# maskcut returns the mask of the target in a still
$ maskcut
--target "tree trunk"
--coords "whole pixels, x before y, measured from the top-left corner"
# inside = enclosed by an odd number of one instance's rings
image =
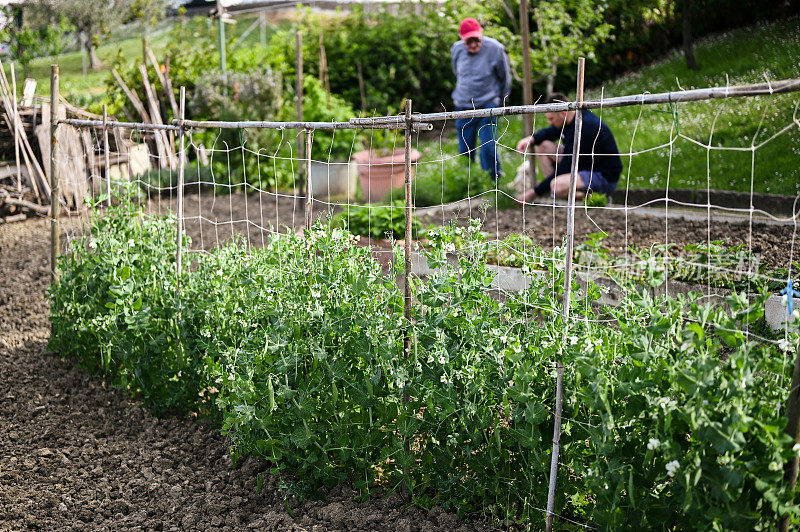
[[[683,0],[683,47],[687,65],[690,70],[698,70],[698,66],[694,55],[693,46],[693,42],[691,32],[691,16],[692,0]]]
[[[99,59],[96,53],[96,49],[94,43],[94,37],[91,32],[87,32],[86,35],[85,45],[89,60],[89,66],[91,70],[96,71],[100,69],[101,64]]]
[[[547,75],[546,92],[546,97],[549,98],[553,94],[554,90],[554,85],[555,79],[557,72],[557,67],[554,63],[551,70]]]

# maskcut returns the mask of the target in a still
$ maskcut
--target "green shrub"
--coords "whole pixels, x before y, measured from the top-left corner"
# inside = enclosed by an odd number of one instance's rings
[[[197,402],[200,385],[196,360],[180,360],[176,351],[177,328],[175,254],[175,221],[171,216],[156,218],[144,215],[140,208],[124,201],[120,206],[110,208],[106,214],[93,213],[91,230],[88,235],[71,241],[67,252],[60,259],[58,280],[50,288],[52,333],[50,347],[64,355],[73,355],[89,369],[103,374],[114,384],[140,397],[158,413],[175,408],[186,411],[200,408]]]
[[[351,233],[378,239],[386,238],[401,239],[405,237],[405,209],[403,200],[395,200],[390,205],[366,206],[348,206],[340,213],[333,217],[331,221],[332,226],[344,228]],[[412,238],[419,238],[422,230],[422,225],[416,218],[412,218]]]

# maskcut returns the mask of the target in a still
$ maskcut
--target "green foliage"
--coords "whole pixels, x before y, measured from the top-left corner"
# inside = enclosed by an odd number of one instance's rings
[[[311,490],[349,480],[366,496],[376,484],[395,489],[405,479],[415,501],[471,514],[488,511],[502,526],[541,529],[548,482],[554,403],[554,360],[565,364],[565,392],[556,514],[603,529],[768,529],[781,513],[797,522],[800,514],[782,480],[782,464],[798,454],[783,431],[786,422],[782,408],[791,369],[784,361],[799,338],[794,328],[780,342],[764,341],[747,332],[761,321],[766,294],[733,293],[725,308],[700,304],[700,295],[656,299],[630,281],[619,279],[630,295],[618,308],[594,305],[601,292],[591,282],[584,291],[573,285],[571,320],[561,321],[564,249],[546,253],[519,236],[508,240],[525,272],[544,268],[548,275],[532,275],[529,289],[501,301],[490,294],[494,275],[484,260],[497,245],[480,233],[480,223],[430,230],[427,260],[433,272],[425,282],[412,278],[412,322],[403,318],[403,296],[394,279],[348,231],[320,226],[304,235],[275,233],[263,249],[251,251],[240,241],[198,256],[181,279],[180,299],[175,299],[173,220],[149,217],[126,203],[103,217],[95,216],[89,237],[72,241],[52,291],[53,349],[73,356],[130,392],[141,394],[156,409],[179,407],[212,414],[233,443],[233,454],[251,453],[271,461],[277,471],[295,471],[303,480],[298,489]],[[646,273],[646,286],[660,283],[655,271]],[[182,352],[174,351],[179,332]]]
[[[330,73],[331,90],[340,95],[354,108],[367,113],[387,114],[399,109],[404,98],[413,99],[415,110],[426,111],[441,110],[441,103],[449,104],[454,81],[448,48],[458,39],[457,27],[443,21],[436,10],[421,6],[426,12],[425,16],[419,17],[405,10],[397,15],[381,12],[367,13],[358,9],[342,17],[326,19],[306,15],[302,26],[304,38],[304,64],[319,78],[319,36],[323,34],[327,62]],[[358,76],[360,64],[365,89],[365,108],[362,107]]]
[[[766,294],[750,298],[741,293],[728,297],[729,310],[699,305],[694,297],[654,301],[643,291],[610,313],[621,318],[619,330],[592,338],[584,355],[576,358],[575,397],[596,413],[593,423],[584,429],[598,452],[587,464],[586,482],[597,499],[593,519],[607,529],[635,526],[642,528],[689,528],[699,530],[750,530],[771,528],[772,516],[787,512],[796,519],[799,512],[783,482],[783,464],[797,455],[790,438],[782,432],[786,422],[777,406],[785,402],[787,377],[784,347],[749,339],[743,330],[762,316]],[[601,348],[608,341],[614,342],[614,350]],[[591,355],[605,350],[605,358]]]
[[[593,192],[587,195],[584,199],[584,205],[591,207],[605,207],[608,201],[606,194]]]
[[[602,21],[605,5],[589,0],[550,0],[536,3],[533,9],[533,19],[537,25],[533,32],[535,44],[531,49],[531,68],[545,77],[550,77],[550,87],[559,67],[574,63],[577,57],[583,56],[592,59],[596,48],[609,38],[613,27],[609,23]]]
[[[56,56],[61,52],[65,45],[64,41],[67,33],[72,29],[66,18],[62,16],[55,21],[28,26],[27,25],[18,27],[16,21],[18,7],[3,6],[0,11],[8,23],[0,30],[0,40],[8,44],[11,57],[19,62],[23,70],[22,75],[27,78],[30,68],[30,64],[33,59],[42,55]]]
[[[393,239],[401,239],[405,237],[405,208],[403,200],[395,200],[390,205],[369,206],[348,206],[340,213],[333,217],[331,221],[332,226],[346,229],[353,234],[366,236],[376,239],[388,238]],[[416,218],[412,218],[412,236],[418,239],[423,226]]]
[[[52,333],[50,347],[63,354],[74,356],[89,369],[103,374],[115,385],[140,397],[159,413],[176,407],[185,411],[199,409],[200,374],[196,359],[179,357],[176,348],[177,325],[174,218],[149,218],[137,207],[125,201],[119,206],[111,208],[106,216],[94,212],[89,235],[71,241],[68,252],[60,258],[58,279],[50,289]]]
[[[770,271],[745,245],[732,245],[720,240],[686,245],[682,248],[672,245],[656,245],[648,249],[629,248],[629,257],[616,257],[602,245],[602,240],[609,235],[603,232],[589,235],[585,242],[576,246],[576,262],[594,268],[602,268],[620,278],[623,283],[634,282],[658,287],[668,279],[689,282],[711,287],[756,292],[764,290],[780,290],[783,285],[770,279],[786,278],[785,270]]]
[[[213,254],[203,264],[187,289],[200,296],[187,317],[198,350],[219,362],[206,366],[220,392],[218,402],[223,418],[222,431],[232,439],[237,453],[254,453],[271,461],[278,470],[296,471],[307,487],[330,486],[351,478],[363,489],[371,486],[377,474],[375,465],[397,452],[400,444],[389,429],[403,399],[388,384],[400,363],[398,356],[402,346],[394,317],[403,308],[400,293],[366,248],[356,245],[352,236],[338,229],[313,231],[306,239],[293,234],[274,236],[264,250],[255,250],[244,262],[245,248],[234,245]]]

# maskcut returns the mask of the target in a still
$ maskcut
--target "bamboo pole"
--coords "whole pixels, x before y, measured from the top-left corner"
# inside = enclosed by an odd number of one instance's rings
[[[221,2],[221,0],[216,0],[216,7],[218,19],[218,39],[220,59],[220,67],[224,83],[227,85],[227,72],[226,49],[226,43],[224,23],[224,16],[225,12]]]
[[[295,81],[296,101],[296,118],[297,122],[303,122],[303,65],[302,42],[302,32],[298,29],[296,32],[296,59],[295,69],[296,77]],[[296,201],[296,205],[300,202],[305,194],[305,182],[303,178],[303,170],[301,169],[299,178],[299,193]],[[302,136],[297,135],[297,161],[304,160],[304,144]],[[305,205],[303,204],[303,208],[305,211]]]
[[[406,125],[404,139],[404,195],[405,199],[404,218],[405,223],[403,280],[404,292],[404,315],[405,319],[404,346],[404,358],[409,361],[411,354],[412,332],[411,328],[412,318],[412,299],[410,279],[411,267],[411,258],[413,203],[411,180],[411,150],[412,124],[411,120],[412,114],[412,101],[407,99],[405,109]],[[409,474],[407,460],[404,460],[403,473],[403,494],[408,496],[407,478]],[[408,392],[404,385],[403,394],[403,405],[407,404],[409,400]],[[409,450],[409,442],[404,436],[404,448],[407,456]]]
[[[361,101],[362,111],[366,113],[367,107],[365,86],[362,69],[361,61],[357,61],[357,76],[358,82]]]
[[[184,197],[185,147],[185,134],[183,125],[183,121],[185,117],[185,86],[180,86],[179,120],[180,127],[178,135],[179,141],[178,166],[177,199],[176,228],[176,289],[177,311],[177,321],[178,333],[176,336],[176,353],[178,365],[182,365],[180,328],[182,313],[180,298],[182,267],[182,250],[184,211],[184,207],[183,203]]]
[[[248,121],[235,122],[227,121],[209,121],[183,120],[185,129],[193,128],[230,129],[250,129],[303,130],[307,129],[320,130],[352,130],[371,129],[392,130],[405,129],[405,124],[388,124],[384,123],[370,124],[354,124],[350,122],[290,122]],[[108,121],[108,127],[117,128],[179,131],[178,120],[173,120],[171,124],[158,124],[134,122],[128,122]],[[102,127],[102,120],[68,119],[61,119],[60,123],[81,127]],[[433,124],[427,123],[414,122],[411,127],[415,131],[429,131],[433,129]]]
[[[17,190],[20,195],[22,192],[22,184],[20,163],[19,140],[19,131],[17,127],[17,122],[19,121],[19,117],[17,99],[17,88],[14,63],[12,61],[11,66],[12,92],[14,121],[13,125],[15,152],[15,161],[17,169]],[[30,177],[33,181],[33,176]]]
[[[109,150],[107,105],[103,103],[103,128],[104,162],[104,167],[106,183],[107,201],[107,206],[111,207],[111,187],[110,164]]]
[[[578,175],[578,161],[580,153],[580,147],[582,124],[582,111],[580,106],[583,101],[585,60],[582,56],[578,62],[576,89],[576,101],[579,107],[574,116],[574,140],[568,200],[566,238],[565,280],[563,304],[563,312],[564,342],[569,325],[570,304],[572,284],[572,253],[574,242],[574,222],[576,186]],[[555,419],[551,460],[546,519],[546,532],[552,532],[558,467],[558,459],[560,451],[561,421],[563,398],[563,388],[564,368],[563,363],[560,359],[557,363],[557,373]]]
[[[57,160],[58,146],[57,135],[58,121],[57,117],[59,101],[59,67],[57,63],[51,66],[51,103],[50,107],[51,145],[50,153],[51,181],[51,275],[51,283],[57,280],[57,261],[60,250],[60,228],[59,224],[60,206],[60,190]]]
[[[530,40],[528,0],[520,0],[519,12],[520,20],[521,43],[523,64],[523,104],[528,106],[533,104],[531,63],[530,56]],[[533,131],[533,115],[527,114],[523,117],[524,131],[524,136],[527,137],[531,135]]]
[[[786,405],[787,425],[784,432],[792,438],[795,444],[800,443],[800,348],[799,346],[795,360],[791,387],[787,398]],[[783,479],[791,493],[794,493],[798,476],[798,469],[800,466],[800,457],[795,453],[793,458],[784,465],[784,475]],[[789,532],[791,521],[789,515],[782,515],[778,524],[778,530],[781,532]],[[788,293],[788,297],[793,297],[793,293]]]
[[[329,73],[324,42],[324,33],[320,33],[319,38],[319,70],[321,81],[322,81],[326,91],[326,107],[330,110],[331,89],[330,91]]]
[[[306,146],[305,150],[306,156],[305,176],[306,178],[305,183],[306,192],[305,215],[305,229],[310,231],[312,227],[313,217],[311,177],[311,165],[312,161],[311,156],[313,130],[308,129],[305,136]]]
[[[673,103],[776,94],[800,91],[800,79],[788,79],[767,83],[727,87],[717,87],[652,94],[640,94],[585,101],[580,105],[582,109],[612,108],[648,104]],[[576,109],[577,105],[573,102],[559,103],[499,107],[495,108],[422,114],[417,114],[412,117],[413,122],[427,122],[468,118],[492,117],[567,111]],[[354,124],[383,123],[395,123],[402,124],[404,120],[403,116],[383,116],[366,118],[353,118],[349,121]]]
[[[145,123],[150,123],[151,119],[138,95],[129,88],[122,78],[118,71],[114,67],[111,70],[112,75],[119,86],[132,104],[135,110],[138,112]]]
[[[36,159],[35,154],[28,140],[27,135],[22,134],[18,137],[21,141],[22,156],[31,177],[33,187],[38,196],[38,188],[36,185],[37,178],[41,185],[42,191],[47,201],[50,201],[51,195],[50,188],[43,170]],[[2,102],[5,112],[4,117],[8,124],[14,123],[14,127],[19,131],[24,131],[24,127],[19,117],[15,115],[12,101],[11,88],[5,73],[5,70],[0,61],[0,88],[2,91]]]

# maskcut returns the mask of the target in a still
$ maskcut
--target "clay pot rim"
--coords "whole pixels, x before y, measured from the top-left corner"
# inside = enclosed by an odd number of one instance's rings
[[[378,150],[363,150],[353,154],[352,159],[360,166],[389,165],[394,165],[403,164],[405,159],[405,154],[404,149],[395,149],[391,155],[387,156],[374,156]],[[421,158],[421,153],[415,149],[411,149],[410,154],[410,159],[413,164]]]

